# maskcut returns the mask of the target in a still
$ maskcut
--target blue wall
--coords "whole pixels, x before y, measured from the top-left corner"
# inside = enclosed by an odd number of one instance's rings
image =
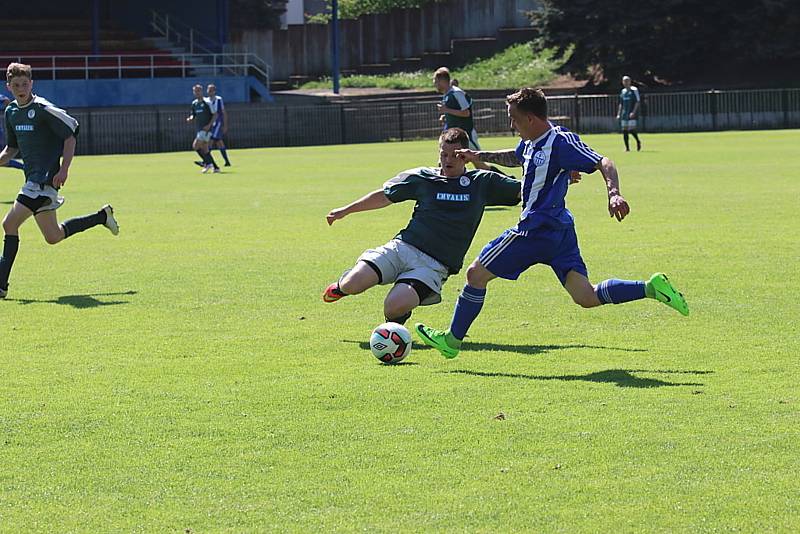
[[[192,86],[198,82],[205,88],[207,84],[214,83],[217,87],[218,94],[224,98],[226,102],[249,102],[249,81],[247,77],[205,77],[203,78],[171,78],[104,80],[34,80],[34,93],[43,97],[62,108],[85,107],[107,107],[111,106],[189,104],[193,100]]]

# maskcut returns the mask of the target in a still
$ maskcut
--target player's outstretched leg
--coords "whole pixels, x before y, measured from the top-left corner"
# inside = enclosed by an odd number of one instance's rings
[[[689,310],[688,305],[683,295],[673,287],[666,275],[662,273],[654,273],[646,284],[645,289],[646,295],[668,305],[680,313],[685,316],[689,316]]]
[[[75,234],[100,225],[104,226],[114,235],[119,235],[119,226],[114,216],[113,208],[109,205],[105,205],[97,212],[86,216],[71,218],[60,225],[63,235],[62,239],[65,239]],[[55,223],[55,212],[45,212],[36,216],[37,221],[48,243],[54,244],[61,240],[55,238],[56,232],[50,231],[50,227]]]
[[[640,139],[639,139],[637,131],[634,130],[630,132],[631,134],[634,138],[636,142],[637,146],[637,151],[641,151],[642,145]]]
[[[416,323],[414,329],[419,337],[425,344],[438,350],[445,358],[450,359],[456,358],[460,350],[461,341],[456,338],[448,331],[443,331],[431,328],[421,323]]]
[[[376,267],[364,261],[358,261],[353,269],[344,272],[337,282],[330,284],[323,293],[322,297],[324,302],[331,303],[336,301],[346,296],[358,294],[380,283],[381,280]]]

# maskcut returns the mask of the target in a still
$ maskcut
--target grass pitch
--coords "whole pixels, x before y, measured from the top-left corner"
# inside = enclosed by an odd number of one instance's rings
[[[583,254],[594,282],[610,277],[641,279],[662,269],[687,296],[692,313],[687,319],[653,300],[584,311],[573,304],[548,268],[534,267],[516,283],[494,281],[463,353],[451,362],[417,344],[404,365],[381,366],[365,346],[372,327],[381,322],[384,287],[328,306],[319,295],[366,248],[382,244],[404,226],[411,212],[411,202],[349,217],[328,228],[324,214],[379,186],[398,171],[436,160],[435,142],[230,151],[234,166],[221,175],[200,175],[192,153],[76,158],[66,189],[62,219],[114,203],[122,229],[117,239],[101,227],[48,247],[32,221],[23,227],[8,300],[0,303],[0,531],[104,532],[411,531],[711,532],[800,530],[800,450],[798,228],[800,132],[773,131],[643,136],[644,153],[622,153],[620,136],[586,136],[587,142],[616,161],[632,214],[621,224],[608,217],[602,178],[592,174],[568,193]],[[466,261],[518,217],[517,207],[488,210]],[[419,309],[411,320],[447,326],[464,272],[446,283],[442,305]],[[0,200],[11,202],[23,180],[19,171],[0,170]],[[488,149],[515,146],[512,138],[481,139]]]

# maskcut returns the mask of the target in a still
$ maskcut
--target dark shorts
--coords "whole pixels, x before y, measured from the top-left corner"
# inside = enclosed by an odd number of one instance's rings
[[[569,272],[573,270],[587,277],[588,272],[581,256],[574,227],[560,229],[541,229],[529,231],[528,235],[524,235],[513,229],[509,229],[485,246],[478,258],[481,264],[494,275],[504,279],[515,280],[527,269],[536,264],[544,264],[550,266],[563,285]]]

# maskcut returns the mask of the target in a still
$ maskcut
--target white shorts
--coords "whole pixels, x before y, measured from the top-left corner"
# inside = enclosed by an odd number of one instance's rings
[[[419,305],[431,305],[441,302],[441,294],[442,286],[449,276],[448,268],[437,260],[421,251],[415,247],[398,239],[393,239],[384,245],[375,249],[368,249],[359,257],[357,261],[367,261],[376,266],[381,272],[381,285],[387,285],[403,279],[411,279],[420,281],[433,291]]]
[[[629,130],[633,130],[637,129],[637,122],[636,118],[631,120],[620,120],[620,124],[623,131]]]
[[[31,210],[32,204],[37,209],[32,209],[35,214],[58,209],[64,202],[64,198],[59,195],[57,190],[49,185],[43,185],[33,182],[26,182],[19,192],[19,196],[28,197],[20,202]],[[26,201],[28,198],[35,202]],[[21,201],[18,196],[17,201]],[[40,197],[45,197],[40,200]]]
[[[209,142],[211,138],[211,134],[209,131],[199,130],[196,134],[196,138],[198,141],[205,142],[205,143]]]

